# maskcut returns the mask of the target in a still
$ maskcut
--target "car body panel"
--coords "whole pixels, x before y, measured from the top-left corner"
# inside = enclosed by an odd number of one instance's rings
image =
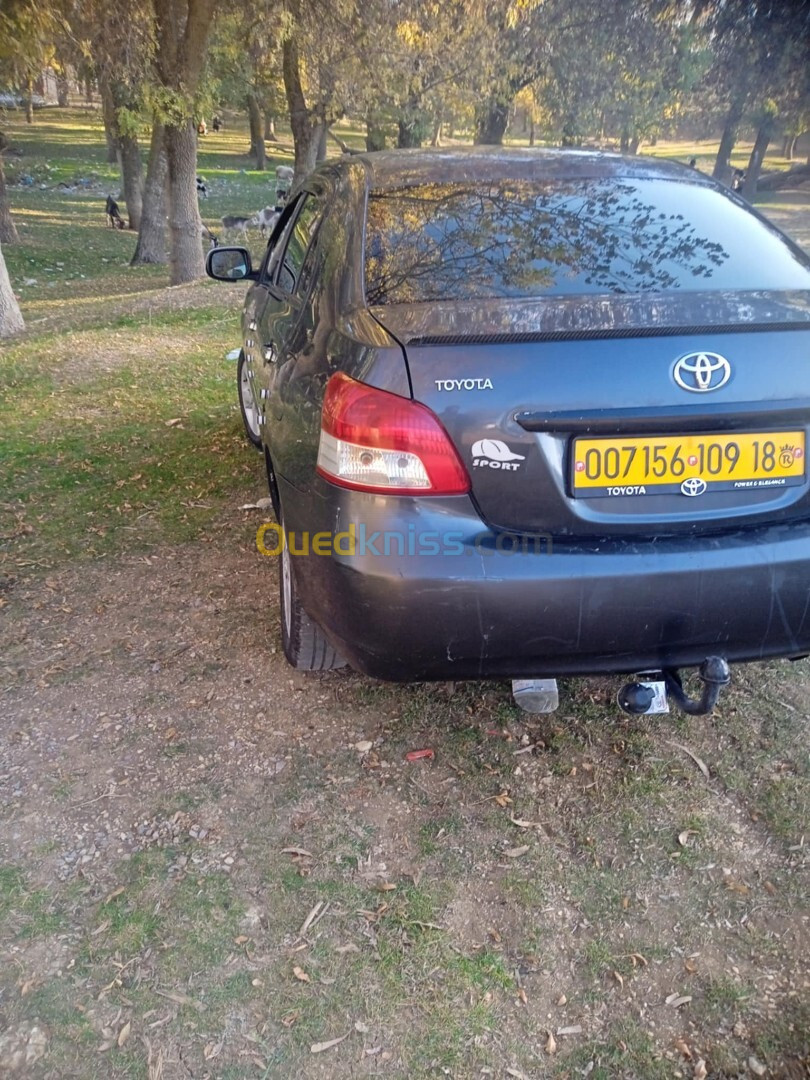
[[[318,191],[327,206],[316,237],[314,283],[300,296],[260,279],[248,293],[243,328],[245,351],[251,350],[257,398],[265,404],[263,439],[275,473],[286,528],[295,534],[392,533],[391,550],[315,555],[292,549],[301,601],[338,650],[362,671],[388,680],[541,676],[695,665],[711,652],[739,661],[810,652],[810,489],[807,478],[791,487],[701,495],[573,497],[570,456],[576,436],[803,431],[810,430],[810,289],[701,290],[668,294],[560,296],[366,306],[364,273],[364,220],[369,190],[430,183],[438,178],[644,177],[720,190],[713,181],[677,165],[592,153],[484,150],[414,151],[355,156],[315,172],[297,192]],[[346,490],[315,474],[322,405],[327,380],[336,372],[429,406],[444,425],[472,477],[471,493],[457,496],[389,496]],[[730,378],[711,393],[688,394],[672,375],[678,359],[697,351],[718,353],[730,363]],[[516,468],[475,468],[473,451],[484,439],[505,444]],[[782,238],[797,266],[809,265],[797,247]],[[411,553],[408,544],[430,534],[429,549]],[[282,222],[271,239],[270,249],[285,236]]]

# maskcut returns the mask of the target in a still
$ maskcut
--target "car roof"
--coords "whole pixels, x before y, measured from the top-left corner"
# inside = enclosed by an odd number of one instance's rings
[[[393,150],[353,155],[347,161],[365,166],[368,185],[372,190],[384,190],[427,183],[506,180],[578,179],[622,178],[667,180],[714,186],[711,180],[696,170],[680,163],[655,158],[628,156],[589,150],[497,147],[465,147],[459,148]]]

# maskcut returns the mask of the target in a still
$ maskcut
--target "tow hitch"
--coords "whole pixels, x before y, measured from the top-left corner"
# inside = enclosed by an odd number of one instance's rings
[[[717,703],[721,689],[730,682],[730,672],[728,664],[724,657],[710,656],[701,663],[698,674],[703,684],[702,694],[699,699],[691,698],[686,694],[678,669],[666,669],[659,673],[647,673],[637,681],[625,684],[618,694],[618,703],[622,710],[633,715],[668,712],[668,697],[682,711],[691,715],[705,715],[711,712]]]
[[[710,713],[716,705],[721,689],[729,683],[731,677],[728,663],[723,657],[710,656],[703,661],[699,669],[699,677],[704,685],[700,699],[689,698],[685,693],[678,670],[668,669],[663,672],[667,693],[681,710],[691,715],[704,715]]]
[[[669,712],[669,698],[682,711],[691,715],[706,715],[715,708],[721,689],[730,682],[729,665],[723,657],[711,656],[702,661],[698,673],[703,685],[702,693],[699,699],[690,698],[685,692],[678,669],[640,673],[634,681],[626,683],[618,693],[617,700],[621,710],[632,715],[649,715]],[[527,712],[536,714],[551,713],[557,709],[559,701],[556,679],[524,679],[511,682],[515,703]]]

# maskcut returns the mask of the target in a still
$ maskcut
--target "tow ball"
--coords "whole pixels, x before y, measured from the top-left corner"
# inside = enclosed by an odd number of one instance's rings
[[[685,691],[680,674],[677,669],[667,669],[624,685],[618,695],[618,703],[622,710],[632,715],[638,715],[668,711],[667,698],[671,699],[678,708],[689,715],[706,715],[714,709],[722,689],[730,680],[729,666],[724,657],[709,656],[701,663],[698,674],[703,685],[700,698],[690,698]]]

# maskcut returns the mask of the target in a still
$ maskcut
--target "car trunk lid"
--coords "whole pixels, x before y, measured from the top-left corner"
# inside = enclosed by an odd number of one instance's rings
[[[569,536],[707,531],[810,514],[804,459],[810,411],[810,292],[712,292],[671,295],[602,295],[382,305],[371,310],[377,320],[403,344],[414,398],[437,413],[470,471],[473,495],[484,521],[501,530]],[[682,486],[687,480],[706,481],[692,492]],[[774,467],[763,472],[764,454],[773,455]],[[727,364],[727,369],[710,370],[715,356]],[[688,385],[698,379],[709,379],[706,387]],[[649,470],[667,467],[663,479]],[[586,464],[593,483],[584,487]],[[609,470],[601,460],[610,447]],[[793,455],[789,469],[778,463]]]

